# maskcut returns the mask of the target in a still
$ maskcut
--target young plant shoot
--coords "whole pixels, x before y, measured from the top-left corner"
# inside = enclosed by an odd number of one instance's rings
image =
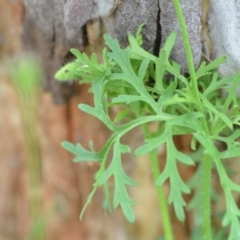
[[[81,216],[93,197],[95,192],[100,186],[104,186],[106,194],[108,191],[108,181],[111,175],[114,179],[114,188],[113,199],[109,199],[109,194],[106,195],[108,204],[112,204],[114,209],[120,206],[126,219],[130,222],[134,222],[135,216],[132,207],[138,199],[132,199],[127,190],[129,186],[136,186],[137,182],[125,173],[122,162],[122,155],[131,152],[130,147],[121,143],[122,137],[134,128],[141,127],[145,143],[132,153],[137,157],[145,154],[149,154],[153,176],[155,180],[157,193],[163,224],[165,240],[173,239],[172,229],[167,202],[173,205],[175,213],[179,221],[185,222],[185,213],[187,204],[182,194],[190,194],[194,189],[194,196],[188,207],[195,210],[200,216],[201,235],[198,239],[214,239],[211,223],[211,201],[212,191],[211,176],[213,167],[217,171],[222,189],[225,196],[226,208],[221,221],[223,226],[227,227],[228,240],[235,240],[240,239],[240,211],[233,197],[233,192],[240,192],[240,186],[233,182],[225,166],[228,158],[240,157],[240,148],[239,143],[240,129],[235,127],[240,125],[239,99],[236,95],[236,89],[240,81],[240,73],[223,78],[219,76],[217,68],[227,60],[224,56],[214,60],[210,63],[202,62],[199,68],[195,70],[186,26],[179,1],[175,0],[174,4],[182,32],[190,76],[186,78],[181,72],[181,66],[169,58],[176,39],[176,33],[172,32],[159,52],[159,56],[155,56],[143,49],[141,31],[143,24],[139,27],[136,36],[128,34],[129,46],[125,48],[121,48],[117,40],[108,35],[104,35],[105,42],[107,47],[103,49],[102,57],[103,61],[99,62],[95,53],[89,58],[85,53],[81,53],[76,49],[71,49],[72,54],[76,57],[75,61],[66,65],[56,73],[55,77],[60,81],[79,80],[80,84],[90,83],[95,105],[79,104],[79,109],[98,119],[113,133],[99,153],[94,150],[93,143],[89,142],[89,148],[85,149],[80,143],[76,145],[66,141],[62,142],[62,146],[74,155],[73,162],[86,161],[99,162],[100,166],[96,174],[93,189],[88,198]],[[188,135],[192,135],[191,148],[194,154],[188,154],[178,151],[172,138],[176,135]],[[189,165],[198,165],[198,169],[189,182],[184,182],[178,171],[178,163]],[[158,164],[157,148],[164,143],[166,147],[166,164],[161,173]],[[113,106],[119,106],[119,110],[114,121],[109,114],[109,109]],[[169,181],[170,191],[166,201],[162,187],[167,180]],[[158,130],[154,133],[149,131],[147,125],[153,122],[158,125]],[[220,150],[217,146],[216,141],[226,144],[226,150]],[[172,75],[173,81],[166,81],[168,75]],[[221,97],[221,91],[226,91],[226,98]],[[154,81],[154,85],[149,85],[149,78]]]

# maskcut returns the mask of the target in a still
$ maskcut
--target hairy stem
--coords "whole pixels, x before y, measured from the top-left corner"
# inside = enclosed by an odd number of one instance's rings
[[[202,201],[203,199],[202,206],[202,213],[203,235],[203,239],[210,240],[212,239],[211,226],[211,175],[212,161],[210,156],[205,154],[203,160],[203,184]]]

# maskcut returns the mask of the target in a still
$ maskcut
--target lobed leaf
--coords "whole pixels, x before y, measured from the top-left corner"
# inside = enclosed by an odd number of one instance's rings
[[[88,161],[99,162],[103,159],[101,159],[101,154],[98,154],[94,152],[90,151],[87,150],[83,148],[81,144],[79,144],[79,143],[75,145],[69,142],[65,141],[64,140],[61,144],[61,146],[76,156],[73,160],[75,162],[84,161]]]
[[[76,80],[80,78],[81,74],[78,73],[78,69],[80,65],[80,64],[74,61],[69,63],[68,63],[65,65],[55,73],[54,78],[61,81],[69,81]]]
[[[218,58],[212,61],[211,61],[207,66],[205,62],[201,63],[200,67],[199,68],[196,73],[196,75],[197,79],[198,79],[212,70],[217,69],[222,63],[226,62],[227,59],[226,56],[222,56]]]
[[[120,204],[121,207],[125,216],[129,222],[133,222],[135,218],[133,211],[131,206],[135,204],[134,202],[129,196],[126,189],[126,185],[136,186],[137,184],[134,180],[128,177],[125,173],[122,166],[121,157],[121,153],[125,153],[130,151],[129,147],[121,144],[120,143],[118,139],[114,144],[114,148],[113,157],[111,163],[107,169],[99,176],[98,180],[98,184],[101,185],[105,183],[109,178],[110,176],[114,176],[115,185],[114,188],[114,192],[113,207],[115,208]]]
[[[187,205],[182,197],[182,192],[185,193],[190,193],[190,189],[189,188],[182,180],[179,174],[177,167],[177,160],[179,160],[185,163],[186,164],[193,165],[194,163],[190,157],[179,152],[175,147],[172,139],[171,130],[169,126],[166,131],[167,131],[167,135],[166,144],[167,148],[166,150],[167,154],[166,165],[163,171],[160,175],[156,182],[157,186],[161,186],[169,177],[170,183],[170,193],[168,199],[169,203],[173,203],[174,209],[177,217],[180,221],[184,221],[185,217],[184,211],[183,207]]]

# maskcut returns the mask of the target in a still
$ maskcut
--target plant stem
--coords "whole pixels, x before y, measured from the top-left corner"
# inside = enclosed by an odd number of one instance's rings
[[[200,112],[204,113],[203,106],[202,108],[200,97],[195,70],[193,59],[189,37],[184,16],[183,14],[181,5],[179,0],[173,0],[173,2],[182,34],[184,46],[190,74],[193,94],[199,104],[197,104],[196,109]],[[211,222],[210,218],[211,214],[211,174],[212,160],[210,156],[205,154],[204,156],[203,163],[203,209],[202,213],[203,223],[203,239],[212,240],[211,233]],[[202,127],[205,133],[209,135],[209,128],[207,122],[205,118],[200,119]]]
[[[202,201],[203,199],[202,208],[202,213],[203,235],[203,239],[210,240],[212,239],[211,226],[211,173],[212,163],[211,158],[210,156],[205,154],[203,160],[203,184]]]
[[[164,235],[164,239],[167,240],[173,240],[174,238],[173,234],[171,221],[169,212],[168,205],[164,192],[163,186],[157,187],[156,185],[156,187],[158,202],[160,209],[160,215],[162,216]],[[154,180],[154,182],[156,182],[160,174],[160,170],[158,162],[158,158],[157,149],[153,150],[154,151],[149,152],[150,164],[152,173]],[[142,130],[144,138],[147,138],[150,134],[147,128],[146,124],[142,125]]]
[[[165,236],[164,239],[168,240],[172,240],[174,239],[173,235],[172,228],[168,206],[166,198],[164,192],[163,186],[159,186],[161,187],[156,187],[157,195],[161,213],[163,223],[163,227]],[[155,183],[160,174],[160,171],[158,163],[157,148],[149,153],[151,169]]]
[[[191,79],[191,82],[193,89],[194,94],[200,102],[200,98],[197,84],[197,80],[195,70],[192,53],[191,48],[191,46],[187,29],[185,19],[183,14],[181,5],[179,0],[173,0],[173,2],[178,19],[178,20],[182,34],[185,51]]]
[[[196,75],[195,70],[192,52],[191,50],[191,46],[188,33],[186,24],[185,19],[183,14],[181,5],[179,0],[173,0],[174,7],[178,18],[178,20],[182,34],[184,46],[190,74],[192,87],[193,95],[198,103],[196,107],[198,111],[204,113],[201,103],[200,96],[198,88],[197,79]],[[204,130],[207,134],[209,132],[206,120],[203,118],[200,119],[200,120]]]

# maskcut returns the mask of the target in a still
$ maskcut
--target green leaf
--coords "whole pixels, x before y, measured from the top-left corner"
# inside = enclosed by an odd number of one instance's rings
[[[177,81],[172,81],[174,82],[171,82],[169,86],[163,91],[157,102],[157,104],[159,109],[162,110],[169,100],[172,99],[174,94],[177,87]]]
[[[228,149],[220,153],[220,158],[225,159],[233,158],[238,157],[240,156],[240,143],[238,142],[237,141],[235,145],[232,145],[228,146]]]
[[[121,207],[123,211],[124,215],[126,218],[130,223],[134,223],[135,221],[135,214],[131,206],[128,204],[121,203]]]
[[[108,76],[109,80],[118,80],[120,79],[125,81],[131,85],[139,94],[140,96],[144,97],[144,101],[152,107],[155,112],[158,112],[158,109],[156,103],[146,89],[144,85],[144,83],[135,73],[131,65],[130,60],[130,52],[129,48],[122,50],[119,45],[116,39],[112,39],[110,36],[106,35],[105,36],[106,43],[112,51],[108,53],[108,56],[112,59],[118,64],[122,71],[122,73],[113,73]],[[142,68],[141,72],[145,68],[148,62],[147,60],[142,63]]]
[[[92,73],[96,71],[97,70],[102,73],[105,71],[105,70],[98,61],[97,56],[94,52],[94,55],[93,53],[90,59],[86,54],[87,53],[81,53],[76,49],[70,49],[71,53],[77,57],[76,62],[81,63],[82,65],[82,69],[86,68],[90,72]]]
[[[55,77],[60,80],[71,80],[82,79],[80,83],[85,83],[94,81],[98,79],[103,73],[108,71],[110,70],[112,66],[106,58],[106,48],[103,52],[104,63],[102,64],[99,63],[96,54],[92,54],[90,58],[84,53],[79,52],[77,49],[71,49],[70,51],[76,56],[76,60],[73,62],[69,63],[64,66],[56,73]]]
[[[143,81],[148,67],[150,60],[146,58],[146,59],[143,60],[140,66],[138,73],[138,78]]]
[[[234,79],[233,84],[229,92],[226,100],[223,107],[223,112],[227,114],[229,108],[231,103],[236,97],[236,92],[238,88],[240,81],[240,70],[239,72],[235,78],[232,79]],[[230,77],[228,79],[232,77],[230,75]]]
[[[136,186],[137,184],[135,181],[126,175],[123,169],[121,159],[121,154],[124,153],[131,151],[130,150],[128,146],[120,144],[119,140],[116,140],[115,144],[114,142],[113,157],[111,163],[107,169],[99,176],[98,180],[98,184],[100,185],[104,184],[113,174],[115,183],[114,192],[113,207],[116,208],[120,204],[121,207],[125,216],[129,222],[133,222],[135,218],[133,211],[131,206],[135,204],[134,202],[129,196],[126,189],[126,185]]]
[[[115,131],[116,128],[112,121],[110,119],[107,112],[104,111],[106,111],[107,101],[106,95],[103,96],[103,89],[106,79],[106,73],[105,73],[96,81],[92,82],[92,89],[94,93],[94,107],[92,107],[86,104],[79,104],[79,108],[83,111],[97,118],[105,124],[111,131]]]
[[[168,132],[166,142],[167,149],[166,150],[167,154],[166,165],[163,171],[158,178],[156,182],[157,186],[161,186],[169,177],[170,183],[170,192],[169,197],[168,199],[169,203],[173,203],[174,209],[177,217],[180,221],[184,221],[185,217],[184,211],[183,207],[187,205],[182,197],[182,192],[186,193],[190,193],[190,189],[189,188],[182,180],[179,174],[177,167],[177,160],[179,160],[184,163],[189,165],[193,165],[194,163],[190,157],[179,152],[174,145],[172,138],[171,130],[169,126],[166,131]]]
[[[112,99],[112,102],[115,103],[124,103],[128,104],[132,102],[139,101],[143,101],[147,98],[145,98],[141,96],[124,95],[123,95],[121,95],[117,96],[118,97]]]
[[[134,156],[138,157],[148,153],[155,149],[157,149],[160,145],[164,143],[168,137],[169,132],[167,128],[166,128],[162,134],[160,136],[146,140],[146,144],[136,149],[134,153]]]
[[[209,155],[214,159],[219,159],[219,152],[216,147],[214,143],[214,141],[210,136],[203,132],[196,132],[198,133],[194,133],[194,136],[200,143],[204,148],[204,153]]]
[[[80,78],[80,75],[78,75],[78,68],[80,65],[80,64],[74,61],[69,63],[68,63],[61,68],[61,69],[57,71],[54,77],[56,79],[62,81],[69,81],[76,80]]]
[[[227,136],[222,137],[224,136],[218,136],[215,138],[226,143],[232,143],[236,140],[240,138],[240,129],[236,129],[231,135],[226,137]]]
[[[160,91],[161,94],[165,93],[164,91],[163,82],[164,74],[166,69],[166,65],[165,64],[167,60],[167,56],[166,51],[162,49],[159,54],[159,58],[157,58],[155,62],[156,66],[155,75],[155,88]]]
[[[129,51],[130,49],[130,54],[131,58],[142,60],[146,58],[150,59],[151,61],[155,62],[156,58],[156,57],[148,52],[142,48],[140,47],[138,42],[134,37],[134,36],[130,34],[129,36],[128,34],[129,45],[130,43]]]
[[[93,185],[94,187],[90,194],[88,195],[87,200],[80,214],[80,220],[82,220],[84,213],[85,212],[88,205],[90,205],[92,199],[96,191],[98,186],[97,185],[96,183]]]
[[[228,116],[218,111],[215,106],[210,103],[205,97],[202,97],[202,99],[203,103],[206,108],[217,116],[231,129],[233,128],[233,124],[231,120],[228,117]]]
[[[141,46],[143,44],[142,33],[141,33],[143,28],[146,24],[147,23],[143,23],[139,25],[137,30],[135,38],[139,46]]]
[[[69,142],[65,141],[64,140],[61,144],[61,146],[76,156],[73,160],[75,162],[83,161],[87,161],[100,162],[102,160],[100,155],[93,152],[87,150],[83,148],[81,144],[79,144],[79,143],[75,145]]]
[[[222,63],[226,62],[226,56],[221,56],[223,57],[220,57],[212,61],[211,61],[207,66],[205,62],[201,64],[199,68],[196,73],[196,75],[197,79],[198,79],[210,71],[214,69],[217,69]]]
[[[222,221],[222,225],[225,226],[230,225],[230,233],[228,237],[228,239],[239,239],[240,237],[240,230],[239,232],[240,227],[240,223],[239,219],[240,215],[240,212],[232,195],[229,189],[224,191],[226,200],[226,212]]]
[[[167,125],[174,125],[178,126],[187,127],[187,128],[195,130],[195,132],[197,131],[201,131],[202,129],[200,124],[199,123],[199,119],[203,117],[204,115],[202,113],[198,112],[190,112],[185,114],[184,114],[180,116],[176,116],[175,118],[169,119],[169,121],[167,121]]]
[[[166,40],[166,42],[164,44],[163,48],[165,51],[166,55],[166,59],[169,59],[170,54],[174,46],[177,36],[177,32],[174,31],[171,33],[170,34]]]

